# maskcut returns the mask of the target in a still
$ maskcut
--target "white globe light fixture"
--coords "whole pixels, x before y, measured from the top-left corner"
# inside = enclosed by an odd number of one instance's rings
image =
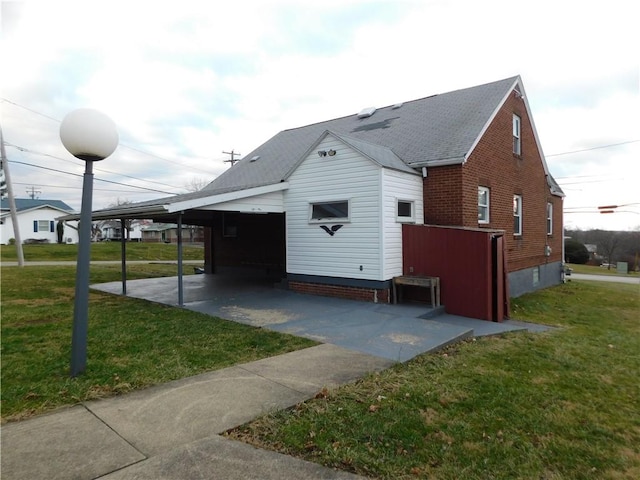
[[[78,249],[71,357],[71,376],[75,377],[86,369],[88,318],[89,281],[92,211],[93,162],[102,160],[110,155],[115,151],[119,139],[115,123],[108,117],[100,112],[90,109],[79,109],[70,113],[64,118],[60,127],[60,138],[66,149],[74,156],[85,161],[85,171],[83,179],[83,185],[79,232],[79,245]]]

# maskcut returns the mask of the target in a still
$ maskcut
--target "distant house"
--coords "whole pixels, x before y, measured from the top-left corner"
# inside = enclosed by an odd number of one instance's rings
[[[225,267],[237,268],[258,266],[279,267],[290,290],[380,302],[391,302],[393,279],[402,276],[433,276],[440,277],[442,301],[449,313],[499,321],[509,316],[509,297],[560,283],[562,267],[564,194],[548,170],[521,78],[517,76],[482,85],[379,108],[364,108],[356,114],[282,131],[239,161],[199,192],[94,212],[94,219],[137,215],[165,222],[180,221],[205,227],[205,272],[214,273]]]
[[[178,228],[177,224],[171,223],[151,223],[141,227],[141,241],[146,242],[176,243],[178,239]],[[183,241],[190,243],[199,243],[204,241],[204,233],[202,227],[194,226],[184,226],[182,231],[183,235]]]
[[[58,224],[56,218],[73,213],[73,209],[65,203],[59,200],[35,199],[15,199],[20,235],[23,243],[37,242],[58,243]],[[9,244],[10,240],[16,238],[11,218],[8,199],[2,199],[0,213],[0,243]],[[78,243],[78,233],[76,227],[77,223],[72,221],[61,223],[63,243]]]
[[[122,238],[123,232],[121,220],[108,220],[100,223],[99,228],[100,230],[99,241],[120,241]],[[128,240],[136,242],[142,241],[142,229],[153,223],[149,220],[139,220],[135,219],[130,221]],[[125,231],[125,238],[127,238],[127,234]]]

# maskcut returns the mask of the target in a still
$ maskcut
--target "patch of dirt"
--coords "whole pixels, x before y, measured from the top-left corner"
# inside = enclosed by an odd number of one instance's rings
[[[413,335],[407,334],[400,334],[392,333],[384,336],[389,339],[394,343],[414,345],[418,345],[423,338]]]
[[[281,324],[297,319],[298,317],[284,310],[270,309],[253,309],[236,306],[223,307],[223,309],[226,315],[229,315],[229,318],[237,320],[258,327]]]

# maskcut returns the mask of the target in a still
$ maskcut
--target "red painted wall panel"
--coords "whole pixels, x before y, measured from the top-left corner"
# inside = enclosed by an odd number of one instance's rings
[[[497,320],[502,320],[503,307],[493,312],[492,251],[492,237],[496,232],[420,225],[404,225],[403,230],[403,275],[423,275],[440,277],[441,291],[441,301],[448,313],[474,318],[493,320],[494,312]],[[501,292],[504,283],[501,260],[499,261],[499,278],[496,286]],[[500,303],[504,300],[502,292],[499,296]]]

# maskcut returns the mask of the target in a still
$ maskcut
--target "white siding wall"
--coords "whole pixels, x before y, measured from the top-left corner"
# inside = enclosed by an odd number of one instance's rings
[[[21,239],[23,243],[27,240],[32,239],[46,239],[51,243],[57,243],[56,222],[54,218],[64,216],[66,212],[54,209],[44,207],[36,209],[18,212],[18,219]],[[11,215],[2,217],[3,223],[0,227],[0,243],[4,244],[8,244],[10,239],[15,237]],[[54,221],[54,232],[44,231],[34,232],[33,222],[38,220]],[[71,243],[77,243],[78,239],[78,232],[68,226],[65,226],[63,239],[64,237],[65,243],[67,238],[71,238]]]
[[[383,263],[382,268],[384,279],[390,279],[396,276],[402,275],[402,223],[397,221],[397,200],[414,201],[414,223],[422,224],[424,219],[423,208],[423,180],[421,176],[409,174],[393,170],[383,169],[382,180],[383,223],[382,248],[383,254],[381,258]]]
[[[382,168],[329,135],[321,142],[288,179],[290,186],[284,193],[287,228],[287,269],[289,273],[374,280],[381,280],[383,276],[381,268],[381,231],[380,198]],[[334,201],[350,200],[350,222],[309,223],[311,202]],[[330,225],[344,224],[332,237],[319,226]],[[316,150],[337,150],[336,156],[318,157]]]

